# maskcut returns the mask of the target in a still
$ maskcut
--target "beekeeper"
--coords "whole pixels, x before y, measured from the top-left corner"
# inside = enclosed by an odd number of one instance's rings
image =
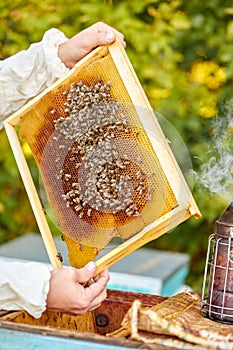
[[[68,72],[77,62],[99,45],[106,45],[114,42],[117,34],[125,47],[124,36],[113,28],[102,22],[98,22],[80,32],[70,39],[57,29],[51,29],[45,33],[41,41],[33,44],[26,50],[20,52],[0,62],[0,125],[2,129],[2,121],[25,104],[30,99],[38,94]],[[34,262],[10,262],[0,261],[0,309],[9,310],[25,310],[35,318],[39,318],[46,309],[66,312],[76,314],[83,314],[98,307],[106,297],[106,288],[109,278],[108,270],[101,273],[94,283],[84,283],[90,281],[96,270],[95,262],[91,261],[85,267],[78,269],[70,267],[59,269],[50,270],[46,265]]]

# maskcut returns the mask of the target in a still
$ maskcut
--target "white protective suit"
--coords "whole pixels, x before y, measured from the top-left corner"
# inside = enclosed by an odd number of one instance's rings
[[[63,33],[56,29],[51,29],[45,33],[41,42],[32,44],[28,49],[20,52],[0,62],[0,130],[2,127],[2,121],[25,104],[27,101],[41,92],[59,78],[65,75],[69,70],[63,63],[58,56],[58,48],[60,44],[68,40]],[[46,308],[46,303],[47,295],[49,290],[50,274],[49,268],[45,265],[39,263],[29,262],[28,263],[16,262],[0,261],[0,309],[9,310],[19,310],[23,309],[27,311],[36,318],[40,317],[42,313]]]

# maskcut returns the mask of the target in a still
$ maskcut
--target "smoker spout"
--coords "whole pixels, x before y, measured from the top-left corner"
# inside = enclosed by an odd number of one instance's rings
[[[220,223],[228,224],[232,226],[233,226],[233,202],[231,202],[231,203],[225,211],[220,217],[218,221]]]
[[[231,202],[231,203],[221,216],[219,218],[216,222],[216,233],[221,236],[222,235],[225,237],[230,235],[233,225],[233,202]]]

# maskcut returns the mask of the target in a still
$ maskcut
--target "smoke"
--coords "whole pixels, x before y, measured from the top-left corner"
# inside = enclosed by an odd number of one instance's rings
[[[210,130],[210,137],[211,135],[209,150],[204,156],[208,158],[207,162],[201,165],[199,173],[196,173],[196,179],[201,188],[202,186],[209,190],[212,194],[216,194],[225,199],[232,202],[233,194],[233,99],[232,99],[222,107],[218,115],[211,121]]]

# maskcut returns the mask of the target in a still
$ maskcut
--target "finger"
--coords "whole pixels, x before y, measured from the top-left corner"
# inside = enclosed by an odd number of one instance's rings
[[[89,287],[85,288],[83,288],[84,290],[83,292],[79,294],[79,299],[80,297],[82,298],[78,300],[76,304],[74,301],[72,309],[70,309],[70,311],[76,314],[83,314],[89,311],[94,309],[102,303],[102,301],[106,299],[107,293],[107,292],[103,290],[99,295],[95,296],[92,295],[93,293],[87,291]]]
[[[72,311],[78,314],[84,314],[85,312],[93,310],[100,306],[102,302],[106,299],[107,295],[106,283],[104,283],[101,287],[98,282],[92,284],[88,287],[81,287],[83,288],[82,293],[82,302],[77,305],[77,307]]]
[[[101,276],[105,278],[107,279],[105,280],[109,281],[110,278],[109,273],[109,272],[110,271],[106,270],[100,273],[100,274],[95,277],[94,276],[94,281],[97,282]]]
[[[75,273],[74,278],[75,278],[75,282],[80,283],[85,283],[89,281],[92,277],[94,274],[96,270],[96,266],[94,262],[92,261],[90,261],[87,265],[80,269],[74,269]]]
[[[90,279],[90,280],[85,283],[85,287],[89,287],[91,284],[95,283],[99,280],[100,276],[101,275],[99,275],[95,276],[96,277]],[[102,274],[107,277],[105,277],[107,282],[108,280],[109,282],[109,278],[110,279],[108,271],[104,271]]]
[[[111,44],[111,43],[115,41],[116,37],[117,36],[118,36],[124,47],[125,45],[124,38],[123,34],[106,24],[101,22],[98,22],[78,33],[74,38],[79,40],[78,41],[81,47],[80,43],[82,43],[82,48],[87,51],[85,52],[89,52],[93,49],[98,46]]]
[[[78,62],[95,48],[98,46],[110,44],[114,42],[117,35],[120,40],[124,48],[126,44],[124,40],[124,35],[120,32],[108,25],[102,22],[99,22],[83,30],[74,36],[69,40],[59,46],[58,54],[61,59],[66,66],[71,69],[74,65]]]
[[[88,29],[92,30],[94,27],[94,29],[97,33],[98,37],[99,45],[105,45],[114,41],[115,41],[117,35],[118,37],[124,46],[125,46],[124,35],[120,32],[114,28],[102,22],[98,22]]]
[[[90,280],[86,282],[84,287],[88,287],[92,284],[96,282],[95,279],[91,278]]]
[[[92,297],[92,298],[88,307],[88,310],[92,310],[100,306],[102,302],[106,299],[107,295],[107,289],[105,288],[101,289],[101,292],[98,292],[98,288],[95,283],[91,286],[92,291],[89,290],[89,293],[87,294],[91,293]],[[94,298],[93,295],[93,294],[96,294]],[[89,286],[88,288],[90,288]]]
[[[126,43],[124,39],[124,35],[120,32],[117,30],[113,28],[110,29],[113,30],[120,40],[124,48],[125,46],[126,48]]]
[[[120,41],[124,42],[124,35],[120,32],[114,28],[113,28],[107,24],[102,22],[100,22],[93,24],[91,27],[87,28],[87,31],[91,34],[91,38],[90,39],[94,40],[94,36],[93,35],[94,33],[97,39],[98,45],[106,45],[115,41],[117,35],[119,37]]]
[[[104,272],[100,274],[98,280],[94,283],[90,284],[88,288],[87,286],[88,291],[85,291],[91,295],[93,300],[98,297],[102,295],[104,295],[105,298],[106,296],[106,287],[109,280],[109,276],[108,271],[104,271]]]

